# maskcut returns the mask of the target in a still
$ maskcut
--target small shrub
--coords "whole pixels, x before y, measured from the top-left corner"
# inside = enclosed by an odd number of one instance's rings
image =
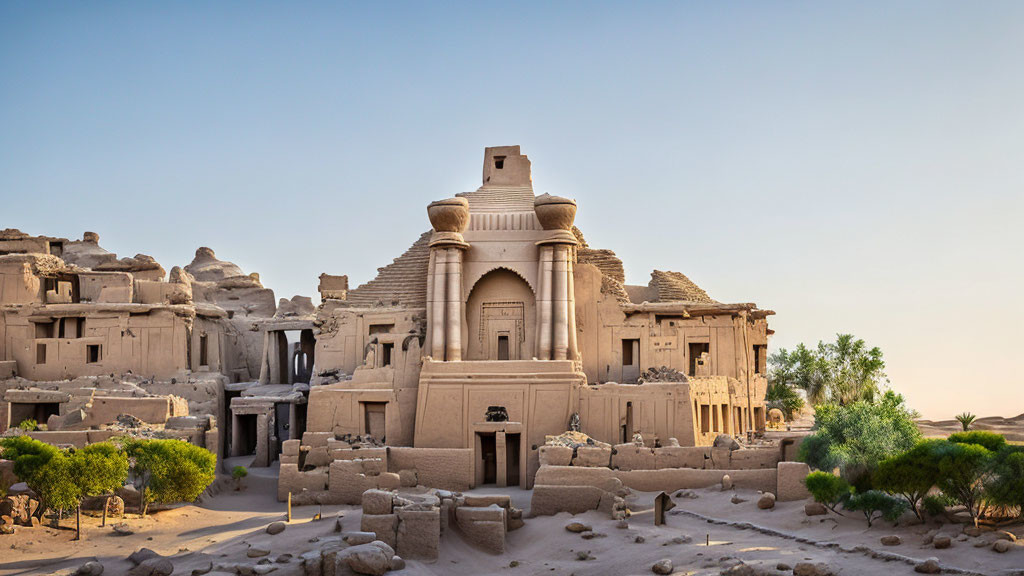
[[[968,412],[965,412],[960,414],[955,417],[957,421],[961,424],[963,431],[968,431],[970,426],[976,418],[976,416]]]
[[[980,506],[983,496],[983,486],[989,476],[993,453],[980,445],[939,441],[934,446],[932,451],[939,471],[938,487],[949,497],[965,507],[976,524]]]
[[[888,521],[895,522],[908,508],[908,504],[904,499],[895,497],[878,490],[870,490],[865,492],[852,495],[843,506],[846,510],[859,511],[863,513],[867,521],[868,527],[872,526],[873,521],[881,517]]]
[[[247,470],[244,466],[235,466],[232,470],[232,477],[236,483],[236,490],[241,492],[242,488],[242,481],[248,474]]]
[[[939,492],[940,493],[930,494],[924,497],[921,502],[921,506],[927,514],[933,517],[943,515],[946,511],[947,507],[954,505],[955,503],[943,493]]]
[[[804,481],[808,490],[812,495],[815,501],[824,505],[834,512],[839,513],[836,508],[839,504],[843,504],[851,495],[851,487],[845,479],[823,471],[816,471],[809,474]]]
[[[30,432],[38,430],[39,426],[37,421],[33,419],[25,419],[17,425],[18,429]]]
[[[216,464],[216,456],[208,450],[181,440],[171,439],[125,439],[124,444],[125,451],[134,461],[133,471],[137,484],[143,492],[143,516],[151,502],[168,503],[195,501],[215,478]]]
[[[986,431],[976,430],[951,434],[948,439],[951,442],[959,444],[971,444],[981,446],[992,452],[997,452],[1006,445],[1005,437],[997,433]]]
[[[937,461],[933,454],[933,449],[937,441],[923,441],[908,451],[880,462],[873,476],[873,483],[875,487],[886,492],[903,497],[917,518],[922,518],[917,504],[938,483],[939,475]]]

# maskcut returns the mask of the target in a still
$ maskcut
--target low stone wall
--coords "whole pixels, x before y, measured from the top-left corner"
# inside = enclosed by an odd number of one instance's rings
[[[773,469],[782,459],[782,453],[778,446],[733,449],[722,447],[672,447],[650,448],[629,443],[611,447],[581,446],[575,449],[562,446],[541,446],[539,450],[540,466],[549,465],[586,467],[606,467],[619,470],[655,470],[685,468],[708,470]]]
[[[418,484],[429,487],[455,491],[462,491],[471,488],[475,482],[472,449],[436,448],[388,447],[388,471],[399,472],[403,470],[416,470]]]

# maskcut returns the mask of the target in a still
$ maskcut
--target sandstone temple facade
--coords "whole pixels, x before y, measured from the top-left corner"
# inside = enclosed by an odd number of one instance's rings
[[[430,229],[368,283],[350,290],[346,276],[320,275],[320,306],[301,296],[278,302],[258,279],[201,247],[191,264],[167,272],[151,257],[120,258],[101,248],[95,233],[76,241],[4,230],[0,239],[0,433],[34,420],[40,426],[27,432],[52,443],[82,445],[126,432],[187,438],[225,457],[253,455],[252,465],[267,466],[280,459],[282,482],[306,482],[316,490],[331,491],[348,461],[381,450],[369,487],[387,487],[390,470],[418,470],[421,479],[446,484],[445,469],[465,478],[454,486],[487,484],[532,486],[547,438],[573,429],[607,445],[641,444],[648,448],[711,445],[721,433],[748,440],[764,430],[768,311],[749,303],[721,304],[681,273],[654,270],[648,285],[626,285],[622,263],[612,251],[590,247],[575,224],[576,201],[534,192],[529,159],[515,146],[485,149],[482,187],[426,205]]]

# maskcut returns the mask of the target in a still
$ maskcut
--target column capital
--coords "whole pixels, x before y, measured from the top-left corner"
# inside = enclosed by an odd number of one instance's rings
[[[456,248],[464,250],[470,248],[470,244],[466,242],[462,234],[458,232],[452,232],[448,231],[440,232],[435,231],[432,235],[429,245],[430,248]]]
[[[570,230],[552,230],[541,240],[534,243],[538,246],[555,245],[578,245],[575,235]]]

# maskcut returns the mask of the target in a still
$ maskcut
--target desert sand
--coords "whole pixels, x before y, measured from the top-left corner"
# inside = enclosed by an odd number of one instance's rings
[[[507,553],[495,556],[478,551],[451,530],[442,536],[440,558],[430,563],[409,560],[406,569],[388,574],[409,575],[594,575],[650,574],[652,564],[667,557],[673,561],[676,574],[717,574],[740,561],[766,568],[773,574],[778,563],[825,562],[842,575],[914,574],[914,565],[929,557],[937,557],[944,567],[976,574],[1024,574],[1024,546],[1018,545],[1005,555],[974,546],[974,539],[959,535],[962,525],[944,525],[943,531],[954,535],[952,548],[940,551],[923,544],[926,533],[938,525],[893,526],[880,520],[870,529],[861,517],[805,516],[802,502],[779,502],[773,510],[758,510],[756,492],[707,489],[675,494],[676,509],[669,511],[667,526],[653,526],[653,493],[633,493],[629,499],[632,514],[625,529],[598,511],[572,516],[566,513],[551,517],[528,518],[524,528],[508,534]],[[98,518],[83,517],[85,539],[73,542],[74,531],[45,528],[23,529],[3,540],[11,549],[0,557],[0,574],[48,574],[72,570],[89,560],[96,559],[105,565],[105,575],[125,574],[133,565],[125,558],[143,546],[172,558],[176,574],[190,575],[194,569],[222,566],[255,565],[259,559],[246,557],[250,547],[267,549],[277,575],[303,575],[298,555],[317,546],[314,540],[334,537],[338,517],[345,531],[359,530],[361,510],[354,506],[323,506],[321,521],[311,520],[321,509],[314,506],[294,507],[293,519],[282,534],[270,535],[264,530],[269,523],[285,519],[285,506],[274,499],[274,468],[249,476],[245,490],[238,492],[226,485],[222,492],[203,501],[152,514],[144,520],[130,514],[126,521],[135,534],[119,537],[110,527],[100,528]],[[566,524],[576,521],[589,524],[599,536],[588,540],[565,530]],[[529,510],[530,491],[511,489],[515,506]],[[903,542],[900,546],[881,546],[880,537],[899,534]],[[507,492],[493,488],[472,490],[473,495]],[[1010,529],[1024,540],[1024,525]],[[287,563],[275,563],[285,553],[293,556]],[[745,502],[730,503],[735,495]]]
[[[1008,441],[1016,443],[1024,443],[1024,413],[1012,418],[994,417],[985,417],[976,419],[969,427],[973,430],[985,430],[994,432],[1004,435]],[[926,437],[945,437],[952,433],[962,431],[961,423],[954,419],[937,421],[918,420],[917,424],[919,428]]]

